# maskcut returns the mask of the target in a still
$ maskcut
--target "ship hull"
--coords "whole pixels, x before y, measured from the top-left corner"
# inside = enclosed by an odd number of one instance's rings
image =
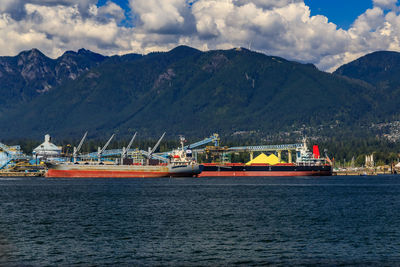
[[[243,164],[221,165],[209,165],[205,164],[202,172],[198,177],[274,177],[272,176],[279,177],[306,176],[332,176],[332,170],[331,166],[327,165],[317,166],[298,166],[294,165],[276,166],[266,165],[248,166]]]
[[[119,171],[89,170],[48,170],[45,177],[62,178],[150,178],[165,177],[169,177],[168,172],[156,172],[124,171]]]
[[[53,165],[49,167],[46,173],[46,177],[57,178],[150,178],[173,177],[188,177],[197,176],[201,171],[200,165],[179,166],[174,168],[172,166],[164,165],[153,166],[133,165],[85,165],[63,164],[58,165]]]

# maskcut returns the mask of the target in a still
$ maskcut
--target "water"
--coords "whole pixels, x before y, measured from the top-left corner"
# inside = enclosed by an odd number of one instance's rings
[[[352,265],[400,265],[400,176],[379,176],[375,177],[280,178],[114,179],[46,179],[30,178],[0,179],[0,266],[97,265],[175,265],[181,266],[236,265]]]

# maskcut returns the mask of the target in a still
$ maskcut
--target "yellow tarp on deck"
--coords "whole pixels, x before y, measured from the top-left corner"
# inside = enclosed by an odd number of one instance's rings
[[[279,158],[274,154],[270,154],[272,155],[267,156],[263,153],[261,154],[252,160],[246,163],[246,165],[257,164],[266,164],[275,165],[282,162],[279,161]]]

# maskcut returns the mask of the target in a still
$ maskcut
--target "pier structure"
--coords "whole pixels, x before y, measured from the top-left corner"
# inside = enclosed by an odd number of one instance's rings
[[[43,166],[33,166],[29,164],[29,160],[33,158],[26,155],[22,152],[21,147],[17,145],[15,146],[10,146],[0,143],[0,177],[31,177],[42,176],[44,172]]]
[[[10,167],[15,165],[17,161],[24,160],[28,160],[32,158],[30,157],[29,157],[23,153],[20,146],[19,145],[13,146],[9,146],[2,143],[0,143],[0,170],[4,170],[10,168]]]

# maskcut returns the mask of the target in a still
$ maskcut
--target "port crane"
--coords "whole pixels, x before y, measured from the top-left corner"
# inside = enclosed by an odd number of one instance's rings
[[[160,144],[166,133],[165,131],[162,136],[160,138],[156,144],[152,149],[149,146],[148,151],[141,150],[140,152],[145,156],[147,157],[148,161],[155,156],[153,154]],[[163,161],[165,161],[165,158],[163,158]]]
[[[129,143],[127,147],[123,147],[122,150],[121,157],[121,161],[122,163],[123,159],[127,158],[128,154],[128,150],[129,151],[131,146],[132,146],[134,140],[137,134],[137,133],[136,131]]]
[[[103,149],[99,150],[98,152],[94,152],[82,155],[81,154],[81,158],[92,159],[99,159],[100,157],[115,156],[120,156],[122,160],[128,156],[132,150],[130,149],[137,134],[136,132],[126,148],[118,149],[108,149],[110,150]],[[165,136],[165,133],[164,133],[153,148],[149,148],[147,151],[143,150],[137,150],[137,152],[143,155],[149,159],[151,158],[166,162],[168,161],[168,154],[173,151],[158,153],[154,153],[158,147]],[[220,139],[218,134],[215,133],[208,137],[202,140],[186,146],[183,146],[185,150],[194,148],[210,143],[214,143],[214,146],[219,146],[219,141]],[[74,158],[76,158],[80,149],[83,146],[81,145],[76,149],[76,154]],[[86,139],[86,133],[82,139],[80,144]],[[108,145],[104,147],[107,148]],[[100,155],[99,151],[101,151]]]
[[[214,133],[214,134],[207,138],[198,142],[194,143],[184,147],[184,149],[192,149],[206,144],[211,143],[213,142],[215,147],[219,147],[219,143],[220,139],[218,134],[216,133]]]
[[[97,158],[99,163],[101,163],[101,160],[103,153],[108,146],[114,137],[115,135],[114,133],[109,139],[105,145],[104,144],[103,148],[98,147]]]
[[[103,149],[98,148],[98,152],[93,152],[81,155],[81,158],[88,159],[99,159],[100,157],[115,156],[121,156],[121,158],[126,158],[131,149],[130,149],[137,134],[136,132],[126,148],[118,149],[105,150],[108,147],[109,143],[104,146]],[[111,139],[110,137],[110,142],[115,135],[114,133]],[[84,137],[81,141],[82,144],[84,139]],[[77,149],[78,153],[79,149]],[[78,148],[80,148],[79,145]]]
[[[88,132],[85,132],[85,133],[79,144],[77,148],[75,146],[73,149],[73,162],[76,163],[77,161],[77,157],[80,150],[83,144],[83,143],[87,136]]]
[[[213,135],[202,140],[186,146],[184,146],[184,149],[191,149],[210,143],[214,143],[215,146],[219,146],[219,141],[220,139],[218,134],[214,133]],[[156,147],[147,151],[143,150],[138,151],[147,158],[151,155],[151,158],[166,162],[168,159],[168,155],[172,151],[159,153],[154,153],[157,148],[159,144]],[[126,158],[130,151],[131,146],[127,145],[129,146],[125,149],[117,149],[105,150],[101,153],[103,157],[110,156],[121,156],[121,158],[125,157]],[[95,153],[89,153],[82,156],[82,158],[98,158],[98,153],[94,152]],[[137,132],[131,140],[130,145],[132,145],[134,138],[137,134]],[[165,132],[162,137],[159,141],[163,139],[165,135]]]
[[[220,139],[218,134],[216,133],[202,140],[189,145],[183,147],[184,150],[191,149],[193,149],[209,143],[214,143],[215,148],[216,147],[219,147],[219,143]],[[158,156],[161,158],[167,158],[169,153],[173,152],[172,151],[168,151],[168,152],[159,153]],[[158,157],[157,159],[159,159]]]

